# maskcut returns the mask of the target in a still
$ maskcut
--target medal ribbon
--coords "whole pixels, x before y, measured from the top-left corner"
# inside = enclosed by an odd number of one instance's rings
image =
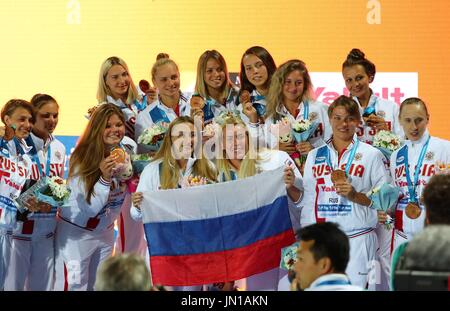
[[[147,95],[144,95],[141,102],[140,102],[137,100],[134,101],[134,103],[138,111],[139,112],[140,112],[146,108],[147,106]]]
[[[32,156],[35,163],[37,163],[38,170],[41,177],[48,176],[49,176],[50,171],[51,151],[50,142],[47,149],[47,161],[45,169],[46,171],[44,176],[44,174],[42,170],[41,164],[37,153],[38,151],[30,135],[29,138],[27,141],[28,144],[32,147],[34,151]]]
[[[260,100],[264,100],[265,98],[265,96],[258,94],[256,95],[254,95],[250,96],[250,101],[253,103]]]
[[[349,175],[349,171],[352,163],[353,161],[358,147],[359,141],[357,138],[350,152],[349,158],[347,164],[346,162],[345,172],[347,176]],[[331,163],[331,158],[329,148],[327,148],[327,154],[326,156],[327,162],[331,169],[334,170],[333,166]]]
[[[410,177],[410,173],[408,159],[408,148],[409,147],[405,146],[405,156],[404,154],[405,160],[405,165],[406,177],[408,185],[409,198],[409,202],[415,203],[419,202],[418,201],[416,197],[416,191],[415,193],[417,183],[419,178],[419,174],[422,166],[426,151],[429,143],[430,138],[429,136],[427,140],[422,148],[417,164],[415,168],[414,177],[414,182],[413,184]]]
[[[363,113],[364,115],[367,111],[368,114],[372,114],[372,113],[376,114],[376,106],[378,102],[378,97],[374,95],[372,91],[371,92],[371,97],[369,98],[369,102],[366,108],[364,109]],[[355,96],[351,97],[358,103],[361,108],[361,104],[359,102],[358,98]]]
[[[303,102],[304,109],[303,118],[305,120],[307,120],[309,115],[309,104],[306,100],[306,102]]]

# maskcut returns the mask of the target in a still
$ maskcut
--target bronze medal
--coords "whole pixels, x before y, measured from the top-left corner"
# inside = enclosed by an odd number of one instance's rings
[[[347,178],[345,171],[341,170],[333,170],[331,174],[331,179],[334,184],[337,182],[345,182]]]
[[[409,202],[405,209],[405,212],[408,218],[412,219],[416,219],[420,216],[421,212],[421,210],[418,204],[414,202]]]

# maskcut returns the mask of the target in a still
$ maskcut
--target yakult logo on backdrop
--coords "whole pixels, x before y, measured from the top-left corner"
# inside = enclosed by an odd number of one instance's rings
[[[400,104],[405,99],[409,97],[418,97],[418,74],[415,72],[397,73],[399,72],[391,73],[379,72],[381,73],[376,73],[374,81],[370,86],[376,95]],[[314,94],[316,99],[323,102],[328,105],[332,103],[334,99],[343,94],[346,95],[350,95],[346,87],[341,72],[312,72],[310,73],[314,88]]]
[[[405,99],[409,97],[418,97],[418,72],[394,72],[390,73],[384,72],[380,72],[375,75],[374,82],[370,85],[376,96],[396,102],[399,105]],[[349,92],[345,86],[344,80],[341,72],[310,72],[310,74],[314,88],[314,97],[318,100],[330,105],[335,99],[341,95],[349,95]],[[230,72],[230,78],[235,84],[239,85],[240,83],[238,73]],[[189,89],[191,92],[194,88],[195,82],[194,80]]]

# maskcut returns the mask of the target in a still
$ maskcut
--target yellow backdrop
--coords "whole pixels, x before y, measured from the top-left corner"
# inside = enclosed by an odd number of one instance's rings
[[[268,1],[239,1],[129,0],[125,1],[103,0],[52,0],[30,1],[2,0],[0,4],[0,30],[1,46],[0,53],[3,64],[0,76],[0,106],[13,97],[29,99],[34,93],[43,92],[53,95],[61,105],[60,123],[56,135],[79,135],[87,122],[83,116],[87,108],[95,104],[97,77],[101,61],[114,54],[126,60],[136,83],[143,78],[149,79],[149,71],[157,53],[166,51],[178,63],[182,72],[182,88],[188,88],[193,82],[198,57],[204,50],[215,48],[225,56],[231,71],[238,71],[240,58],[244,50],[253,45],[266,46],[278,64],[290,58],[300,58],[306,62],[311,72],[340,72],[342,63],[351,47],[361,48],[376,65],[379,72],[416,72],[418,76],[418,95],[428,103],[431,116],[430,132],[434,135],[450,139],[446,105],[450,84],[450,62],[447,58],[450,53],[450,8],[448,0],[414,0],[378,1],[374,0]]]

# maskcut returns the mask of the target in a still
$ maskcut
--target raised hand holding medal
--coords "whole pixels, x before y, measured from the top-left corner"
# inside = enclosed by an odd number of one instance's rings
[[[345,171],[340,169],[336,169],[332,170],[331,175],[331,180],[333,183],[337,194],[345,197],[351,200],[356,192],[349,180],[349,171],[357,150],[359,143],[357,139],[350,151],[350,154],[347,162],[345,167]],[[327,158],[328,164],[332,169],[333,167],[330,161],[330,157],[329,153]]]
[[[405,146],[405,151],[404,158],[405,170],[408,187],[409,198],[409,202],[405,208],[405,213],[408,218],[413,219],[417,219],[421,214],[421,208],[418,201],[416,191],[416,187],[419,181],[419,176],[422,166],[426,151],[429,143],[430,138],[429,136],[421,150],[414,173],[414,180],[411,180],[409,167],[408,154],[408,148],[409,147]]]

